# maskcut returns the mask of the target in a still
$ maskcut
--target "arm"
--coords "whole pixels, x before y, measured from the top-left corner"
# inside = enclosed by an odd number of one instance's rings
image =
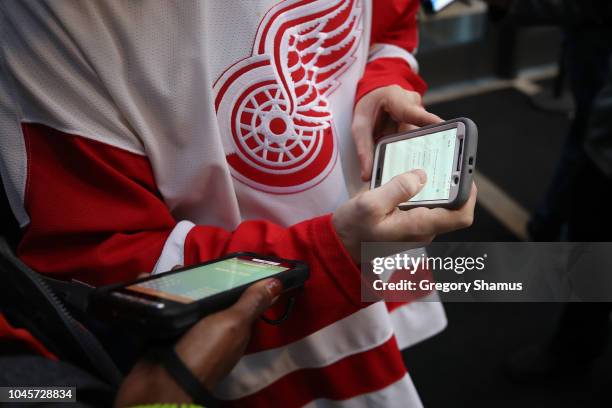
[[[249,341],[253,324],[267,308],[273,304],[281,292],[280,281],[269,279],[255,283],[250,287],[232,307],[204,318],[188,331],[174,346],[177,355],[207,390],[212,390],[221,379],[226,376],[242,355]],[[123,381],[117,394],[115,407],[133,406],[141,404],[178,403],[192,402],[191,398],[160,364],[143,359],[137,363]]]
[[[302,260],[310,264],[311,276],[296,302],[293,313],[304,318],[289,319],[281,328],[259,323],[251,351],[273,348],[302,338],[368,305],[361,302],[360,272],[356,265],[360,257],[360,243],[367,241],[399,241],[428,242],[437,234],[471,225],[475,196],[460,210],[418,208],[401,212],[396,206],[418,193],[426,177],[420,172],[405,173],[378,189],[366,192],[342,205],[333,216],[327,215],[284,228],[265,221],[245,221],[232,232],[212,226],[194,225],[188,221],[176,223],[162,199],[147,158],[133,153],[75,135],[69,135],[43,125],[23,124],[23,131],[28,149],[28,171],[25,207],[30,219],[17,250],[18,257],[36,270],[63,279],[75,278],[97,285],[134,279],[142,272],[169,269],[177,263],[168,260],[184,259],[186,265],[207,260],[235,251],[250,251]],[[282,299],[273,308],[272,313],[281,314],[285,305]]]
[[[374,141],[381,136],[399,131],[409,130],[417,126],[423,126],[442,121],[439,117],[426,111],[423,107],[421,98],[427,87],[418,74],[418,65],[414,56],[418,43],[417,19],[416,15],[420,4],[419,0],[389,0],[373,2],[372,28],[370,50],[364,75],[358,84],[352,129],[352,133],[360,163],[362,180],[366,181],[370,179],[373,162],[373,153]]]
[[[390,85],[398,85],[408,91],[415,91],[422,96],[426,90],[426,84],[418,74],[418,64],[414,56],[418,45],[417,13],[420,3],[419,1],[391,0],[389,1],[373,1],[373,10],[370,49],[368,60],[364,74],[358,85],[356,100],[357,102],[366,94],[377,88]]]
[[[282,289],[280,282],[275,279],[266,279],[250,286],[233,306],[202,319],[182,336],[173,347],[178,357],[187,368],[206,390],[212,390],[240,359],[249,341],[253,324],[278,298]],[[122,382],[115,398],[115,406],[124,407],[149,403],[158,404],[163,402],[176,404],[192,402],[190,397],[183,388],[166,370],[163,364],[154,359],[143,358],[137,362]],[[14,342],[16,351],[24,357],[24,367],[30,368],[33,364],[25,361],[32,356],[24,353],[24,346],[33,353],[59,363],[58,358],[47,350],[45,346],[29,332],[22,328],[13,327],[0,312],[0,355],[11,351]],[[62,372],[71,372],[75,375],[83,375],[83,371],[66,362],[62,364],[39,364],[44,373],[37,378],[29,378],[33,386],[47,376],[56,376]],[[27,379],[28,375],[24,372],[12,379]],[[91,396],[100,398],[99,392],[94,392]],[[21,359],[15,359],[12,365],[20,363]],[[105,385],[99,391],[110,389]],[[44,333],[54,338],[53,333]]]
[[[62,279],[77,279],[96,285],[108,284],[135,279],[140,273],[167,270],[179,263],[187,265],[206,261],[234,251],[250,251],[287,258],[301,259],[310,265],[311,275],[301,301],[296,302],[295,313],[305,316],[317,316],[306,323],[301,321],[286,323],[296,328],[285,332],[298,339],[364,307],[360,301],[359,270],[338,239],[328,214],[284,229],[268,221],[250,221],[242,223],[232,232],[213,226],[195,225],[188,221],[176,222],[157,189],[151,166],[146,157],[132,153],[76,135],[69,135],[43,125],[23,124],[23,131],[28,149],[28,170],[25,208],[30,218],[17,249],[17,256],[37,271]],[[262,341],[269,347],[285,344],[277,327],[263,325]],[[309,301],[310,296],[323,296],[327,302]],[[281,300],[277,308],[282,314],[284,305]],[[314,295],[310,288],[317,288]]]

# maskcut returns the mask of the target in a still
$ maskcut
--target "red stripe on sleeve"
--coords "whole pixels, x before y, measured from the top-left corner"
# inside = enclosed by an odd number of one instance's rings
[[[426,92],[427,86],[421,77],[412,70],[407,62],[400,58],[379,58],[368,63],[363,76],[357,86],[356,101],[360,100],[364,95],[378,88],[393,85],[398,85],[407,90],[417,92],[422,95]]]
[[[349,356],[325,367],[298,370],[281,378],[261,391],[237,400],[230,401],[227,405],[236,407],[255,406],[277,406],[281,400],[283,407],[299,407],[317,399],[343,400],[382,389],[401,379],[407,373],[395,339],[391,337],[388,341],[377,347],[367,351]]]
[[[419,0],[390,0],[386,1],[373,1],[371,44],[390,44],[401,48],[413,54],[418,44],[418,27],[416,15],[420,5]],[[359,81],[355,101],[359,101],[361,97],[375,89],[385,86],[398,85],[405,89],[424,94],[427,88],[425,83],[419,75],[413,72],[407,61],[400,58],[381,58],[367,63],[363,78]]]
[[[388,0],[384,1],[373,1],[371,39],[370,44],[381,43],[396,45],[412,53],[416,49],[418,42],[418,34],[417,13],[420,6],[420,0]]]

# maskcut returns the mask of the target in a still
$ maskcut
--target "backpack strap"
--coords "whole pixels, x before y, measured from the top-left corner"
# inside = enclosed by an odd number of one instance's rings
[[[95,336],[76,320],[41,275],[32,270],[16,258],[5,239],[0,237],[0,305],[7,316],[24,324],[29,331],[38,338],[55,354],[60,358],[97,374],[106,382],[111,385],[116,387],[122,382],[122,374]],[[78,300],[79,296],[75,294],[73,298]]]

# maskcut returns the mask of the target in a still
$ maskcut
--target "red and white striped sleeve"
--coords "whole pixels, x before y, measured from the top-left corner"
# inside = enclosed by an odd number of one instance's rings
[[[176,264],[191,264],[208,260],[236,251],[250,251],[307,261],[312,269],[312,282],[350,305],[351,312],[361,307],[358,269],[336,236],[329,215],[315,218],[285,229],[267,221],[245,221],[232,232],[217,227],[196,225],[188,221],[176,222],[158,191],[152,170],[147,157],[87,138],[67,133],[42,124],[22,123],[27,155],[27,176],[24,206],[31,222],[25,227],[17,249],[18,257],[40,272],[64,279],[77,279],[97,285],[130,280],[145,272],[168,270]]]
[[[147,157],[87,138],[64,132],[42,124],[22,123],[27,155],[27,179],[24,205],[30,221],[24,229],[17,251],[19,257],[36,270],[63,279],[75,278],[98,285],[134,279],[141,272],[164,269],[177,263],[191,264],[208,260],[230,252],[247,251],[303,260],[310,265],[311,275],[303,290],[298,293],[291,317],[279,327],[257,322],[246,354],[216,392],[218,396],[237,405],[266,405],[279,398],[289,406],[301,406],[313,401],[336,401],[340,405],[400,395],[419,406],[420,401],[404,366],[393,332],[389,314],[384,303],[365,304],[360,301],[360,272],[337,238],[329,214],[285,228],[266,221],[246,221],[231,232],[214,226],[195,225],[188,221],[176,222],[160,195]],[[281,299],[268,313],[271,318],[284,312],[285,300]]]
[[[160,271],[180,263],[188,265],[213,259],[231,252],[248,251],[305,261],[310,265],[311,276],[295,307],[296,318],[283,325],[283,330],[270,327],[256,335],[258,349],[274,348],[302,338],[365,307],[360,298],[360,272],[338,239],[328,214],[285,228],[266,221],[245,221],[232,232],[213,226],[195,225],[188,221],[175,222],[157,189],[151,167],[146,157],[76,135],[71,135],[44,125],[27,123],[22,125],[27,151],[28,170],[24,206],[30,219],[17,248],[17,255],[27,264],[38,271],[61,279],[76,279],[96,285],[115,283],[134,279],[143,272]],[[279,301],[278,312],[282,312],[283,304]]]
[[[372,23],[371,30],[370,50],[364,74],[357,87],[356,101],[373,90],[384,86],[398,85],[407,90],[415,91],[423,95],[427,88],[426,84],[418,74],[418,64],[414,54],[418,46],[417,13],[420,4],[419,0],[388,0],[386,1],[373,1]]]

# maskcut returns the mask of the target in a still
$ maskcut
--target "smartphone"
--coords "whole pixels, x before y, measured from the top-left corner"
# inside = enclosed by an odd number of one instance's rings
[[[436,13],[440,11],[455,1],[456,0],[422,0],[422,4],[424,9],[427,13],[432,14]]]
[[[453,120],[407,132],[383,137],[376,144],[371,188],[376,188],[386,183],[396,175],[415,169],[423,169],[427,174],[427,182],[421,191],[410,200],[400,205],[399,209],[408,209],[419,206],[430,207],[460,208],[469,198],[475,168],[478,136],[477,128],[472,120],[465,118],[459,118]]]
[[[300,261],[282,259],[250,253],[237,253],[197,265],[183,268],[122,284],[96,288],[90,296],[89,307],[90,313],[99,318],[154,337],[174,337],[185,331],[203,317],[231,306],[251,284],[263,279],[274,278],[281,280],[285,292],[302,286],[309,277],[308,265]]]

